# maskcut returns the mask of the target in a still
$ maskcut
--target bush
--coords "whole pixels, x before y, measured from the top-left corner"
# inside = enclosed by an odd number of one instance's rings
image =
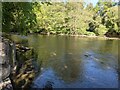
[[[100,24],[98,28],[95,29],[95,34],[100,36],[104,36],[105,34],[108,30],[104,25]]]

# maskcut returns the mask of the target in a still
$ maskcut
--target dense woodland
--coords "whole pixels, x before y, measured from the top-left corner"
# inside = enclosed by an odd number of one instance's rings
[[[2,19],[2,31],[8,33],[28,34],[29,33],[49,34],[56,34],[76,35],[80,35],[99,36],[118,37],[120,36],[120,19],[118,18],[118,14],[119,2],[112,2],[112,0],[108,0],[108,2],[103,2],[103,0],[99,0],[99,2],[94,7],[92,3],[86,4],[83,0],[80,2],[68,2],[70,1],[62,2],[3,2],[2,5],[2,14],[3,12]]]

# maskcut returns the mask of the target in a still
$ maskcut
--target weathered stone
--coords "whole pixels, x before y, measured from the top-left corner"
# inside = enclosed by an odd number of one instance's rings
[[[12,90],[12,85],[10,79],[9,80],[10,71],[9,58],[9,53],[8,55],[9,51],[9,48],[8,50],[9,46],[7,42],[8,41],[0,41],[0,90],[2,89],[5,90]]]
[[[26,88],[30,87],[30,85],[32,82],[32,81],[34,78],[37,72],[34,66],[33,61],[34,61],[33,58],[35,59],[34,53],[32,48],[25,47],[18,44],[16,46],[15,43],[8,43],[7,39],[6,41],[5,39],[5,44],[2,46],[4,46],[4,50],[0,48],[0,59],[2,63],[2,64],[0,64],[2,68],[1,71],[5,70],[3,71],[5,72],[0,73],[0,77],[5,76],[2,78],[6,78],[7,77],[8,79],[10,74],[10,79],[11,81],[9,85],[5,85],[4,83],[6,82],[0,83],[1,86],[2,84],[2,90],[4,85],[5,90],[10,90],[6,88],[8,88],[12,86],[13,84],[13,88],[24,88],[21,90],[25,90],[23,89]],[[16,64],[15,65],[11,65],[14,63],[16,62]],[[3,62],[4,64],[5,62],[4,67],[3,66]],[[13,59],[12,60],[12,61],[9,60]],[[9,67],[12,66],[12,68]],[[3,59],[4,61],[1,60]],[[14,58],[14,62],[13,60]],[[11,83],[12,81],[12,85]],[[17,55],[14,55],[15,54]],[[10,63],[11,62],[13,63]]]

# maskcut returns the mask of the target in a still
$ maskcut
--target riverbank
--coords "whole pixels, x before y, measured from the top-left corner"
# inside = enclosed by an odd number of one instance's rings
[[[8,56],[6,55],[7,51],[7,47],[6,46],[8,45],[4,44],[6,43],[1,40],[0,41],[0,78],[1,76],[0,81],[0,90],[5,90],[3,89],[8,90],[12,90],[13,89],[11,81],[9,77],[10,71],[10,66],[8,61],[7,60]]]
[[[34,33],[31,33],[27,34],[28,35],[43,35],[52,36],[50,35],[57,36],[67,36],[71,37],[69,36],[74,37],[85,38],[98,39],[112,40],[120,40],[120,37],[113,37],[99,36],[95,36],[81,35],[76,35],[62,34],[56,34],[58,35],[54,34],[40,34]],[[14,33],[10,33],[10,35],[20,35],[22,34]],[[3,33],[3,37],[4,35],[8,35],[9,37],[9,34]],[[25,35],[25,36],[26,36],[26,35]]]
[[[70,36],[74,37],[87,38],[91,38],[95,39],[93,38],[100,39],[109,39],[116,40],[120,40],[120,38],[116,37],[112,37],[100,36],[94,36],[82,35],[69,35],[63,34],[59,34],[59,36]]]
[[[30,84],[31,85],[34,78],[37,74],[39,72],[38,69],[36,61],[37,57],[37,55],[35,55],[34,50],[32,48],[23,46],[19,44],[15,44],[15,43],[8,39],[2,39],[2,41],[0,41],[0,62],[1,60],[0,67],[1,67],[0,71],[1,69],[0,78],[1,76],[0,81],[0,90],[16,90],[16,88],[18,88],[22,90],[26,90],[26,88],[30,88]]]

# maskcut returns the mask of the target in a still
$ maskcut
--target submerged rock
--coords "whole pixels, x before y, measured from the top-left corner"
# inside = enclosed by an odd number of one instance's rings
[[[45,86],[44,86],[43,90],[53,90],[53,85],[51,84],[55,84],[53,82],[49,81],[47,81]]]
[[[83,56],[89,57],[91,55],[86,54]]]
[[[35,63],[36,64],[35,62],[37,58],[34,52],[31,48],[21,46],[20,48],[20,44],[19,47],[17,45],[17,63],[16,67],[14,71],[16,73],[12,73],[12,78],[14,86],[14,88],[19,88],[23,90],[26,90],[26,88],[30,88],[30,86],[32,83],[32,82],[38,71],[39,70],[34,67],[36,67]]]
[[[91,54],[87,52],[86,53],[84,56],[88,57],[92,55]]]

